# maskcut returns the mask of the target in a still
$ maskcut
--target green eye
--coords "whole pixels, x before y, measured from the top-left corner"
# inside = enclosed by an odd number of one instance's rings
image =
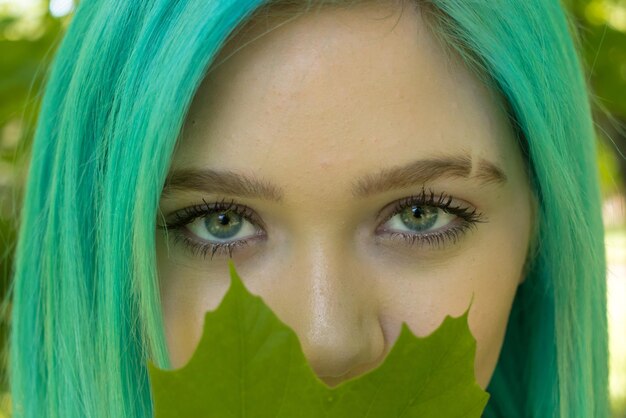
[[[428,230],[434,226],[437,222],[439,209],[427,206],[412,206],[407,208],[406,208],[400,212],[402,222],[411,229],[419,232]]]
[[[227,211],[225,212],[218,212],[199,219],[203,220],[204,228],[212,235],[218,238],[225,239],[232,239],[232,236],[236,235],[243,227],[243,218],[239,215],[231,211]],[[198,234],[196,235],[200,236],[202,235]]]
[[[446,212],[444,209],[430,205],[413,203],[399,206],[388,220],[387,224],[390,228],[387,230],[416,234],[425,234],[443,230],[454,224],[459,217],[455,214]]]

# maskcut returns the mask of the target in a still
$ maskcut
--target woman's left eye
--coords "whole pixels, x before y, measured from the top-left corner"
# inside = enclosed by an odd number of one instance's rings
[[[474,209],[452,204],[453,198],[443,193],[436,196],[435,192],[423,190],[420,194],[404,198],[389,205],[384,226],[380,231],[393,239],[399,238],[404,244],[425,246],[438,248],[450,242],[455,243],[462,233],[481,222],[486,222],[483,216]],[[174,213],[174,220],[158,228],[175,230],[173,237],[176,242],[181,241],[195,255],[200,253],[205,257],[211,250],[211,258],[217,253],[232,256],[233,250],[265,238],[265,232],[258,225],[262,224],[254,212],[246,206],[222,201],[210,204],[203,200],[203,204],[188,207]]]
[[[453,221],[457,216],[451,214],[438,207],[414,205],[410,205],[397,212],[391,219],[390,226],[397,228],[407,227],[409,232],[424,233],[428,231],[437,230]]]
[[[391,205],[391,215],[386,216],[386,221],[380,231],[392,239],[399,239],[403,244],[425,246],[433,248],[440,248],[448,244],[454,244],[466,231],[480,223],[486,222],[484,216],[475,209],[465,206],[453,204],[453,198],[443,193],[438,195],[431,191],[422,190],[420,194],[402,199]]]

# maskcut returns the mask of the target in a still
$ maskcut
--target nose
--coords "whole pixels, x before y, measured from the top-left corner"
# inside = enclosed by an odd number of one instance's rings
[[[328,385],[333,386],[374,368],[382,362],[385,351],[385,338],[379,319],[375,293],[371,282],[372,278],[358,266],[354,258],[348,256],[333,244],[309,242],[306,247],[293,253],[293,261],[280,276],[290,278],[289,292],[282,292],[283,304],[290,307],[286,322],[292,327],[298,336],[304,353],[311,367],[318,377]]]

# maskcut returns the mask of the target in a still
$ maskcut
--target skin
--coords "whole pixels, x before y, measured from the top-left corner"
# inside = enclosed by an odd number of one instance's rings
[[[470,329],[478,342],[474,368],[479,386],[486,388],[496,366],[515,293],[523,278],[534,218],[534,202],[522,158],[499,98],[462,64],[457,56],[445,52],[428,30],[419,12],[377,1],[342,9],[326,9],[298,17],[268,32],[266,22],[250,26],[227,44],[216,61],[229,57],[209,73],[200,87],[189,112],[170,171],[207,168],[244,173],[275,185],[281,192],[281,202],[177,188],[162,195],[160,223],[185,207],[224,200],[249,207],[260,221],[259,225],[240,217],[246,226],[224,239],[209,234],[200,217],[181,229],[157,232],[158,269],[167,342],[173,368],[181,367],[189,360],[200,338],[205,311],[217,308],[229,286],[228,253],[202,256],[174,238],[177,232],[198,241],[232,241],[249,238],[257,232],[261,238],[231,253],[246,288],[263,298],[280,319],[293,328],[315,373],[330,387],[379,366],[397,338],[404,321],[416,336],[427,336],[439,326],[446,315],[457,316],[465,312],[474,296],[469,316]],[[484,220],[443,245],[411,245],[381,232],[381,227],[420,236],[391,211],[393,202],[420,192],[423,187],[452,197],[454,205],[476,210]],[[350,193],[356,178],[416,160],[464,152],[473,159],[469,177],[447,176],[395,189],[384,189],[362,199]],[[482,158],[501,167],[507,182],[479,182],[478,163]],[[441,231],[459,224],[460,217],[438,210],[439,225],[426,232]],[[231,56],[232,51],[256,37],[254,41]],[[389,220],[377,215],[386,208]],[[205,215],[214,221],[221,212]]]

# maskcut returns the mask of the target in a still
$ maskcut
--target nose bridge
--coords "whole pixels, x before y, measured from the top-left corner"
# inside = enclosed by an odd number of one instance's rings
[[[378,320],[377,306],[372,294],[367,291],[368,279],[362,269],[358,268],[355,257],[350,252],[348,243],[344,243],[332,232],[318,230],[310,233],[300,235],[301,239],[294,247],[292,255],[293,259],[289,272],[295,280],[300,302],[297,306],[295,329],[299,337],[304,353],[314,371],[321,377],[338,377],[360,369],[378,359],[384,350],[384,336]]]

